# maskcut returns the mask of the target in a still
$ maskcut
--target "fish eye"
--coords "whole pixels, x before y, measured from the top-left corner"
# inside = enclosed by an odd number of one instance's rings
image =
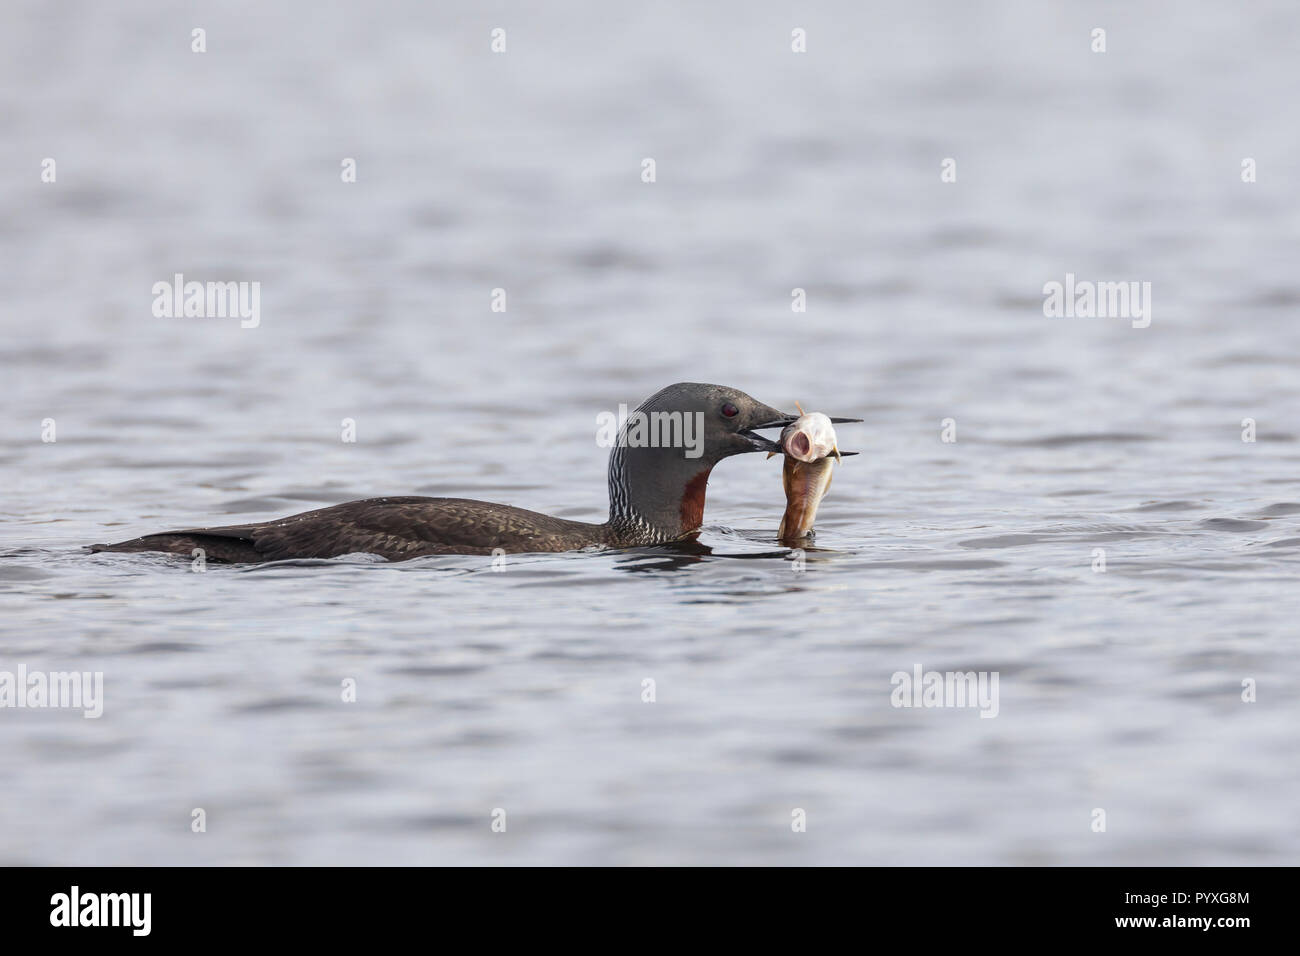
[[[734,418],[738,413],[738,409],[734,404],[726,403],[721,406],[721,414],[727,418]]]

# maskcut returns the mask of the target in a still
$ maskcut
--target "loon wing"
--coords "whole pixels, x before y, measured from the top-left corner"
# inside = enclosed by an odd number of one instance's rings
[[[92,545],[93,551],[161,551],[189,556],[195,548],[202,548],[209,559],[221,561],[258,562],[298,558],[326,558],[353,553],[374,553],[395,561],[429,554],[489,554],[499,547],[508,552],[573,550],[602,542],[601,526],[551,517],[511,506],[458,498],[393,497],[358,500],[263,523],[183,530],[145,536],[112,545]]]

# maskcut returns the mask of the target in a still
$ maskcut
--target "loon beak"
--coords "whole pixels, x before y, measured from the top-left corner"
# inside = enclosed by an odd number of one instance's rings
[[[741,435],[749,440],[751,446],[749,450],[767,452],[771,454],[784,452],[781,444],[754,433],[756,429],[783,428],[797,421],[801,415],[782,412],[770,407],[764,406],[756,411],[760,422],[741,432]],[[830,421],[835,424],[858,423],[863,419],[837,417],[831,417]],[[841,451],[839,455],[853,455],[858,453]]]
[[[767,452],[769,457],[782,452],[782,447],[777,443],[755,433],[749,430],[741,432],[741,435],[749,441],[750,447],[746,450],[757,452]]]

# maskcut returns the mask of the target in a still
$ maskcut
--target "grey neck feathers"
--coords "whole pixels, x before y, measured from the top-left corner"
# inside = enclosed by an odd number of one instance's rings
[[[618,539],[641,544],[663,543],[674,540],[682,535],[680,510],[681,498],[686,479],[678,476],[671,454],[655,454],[672,449],[629,448],[620,443],[611,450],[608,471],[609,501],[609,525]]]

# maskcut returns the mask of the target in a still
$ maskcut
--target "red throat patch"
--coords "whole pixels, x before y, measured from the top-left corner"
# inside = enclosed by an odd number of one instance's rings
[[[680,506],[680,515],[683,534],[698,530],[702,524],[707,484],[711,469],[705,469],[692,478],[685,487]]]

